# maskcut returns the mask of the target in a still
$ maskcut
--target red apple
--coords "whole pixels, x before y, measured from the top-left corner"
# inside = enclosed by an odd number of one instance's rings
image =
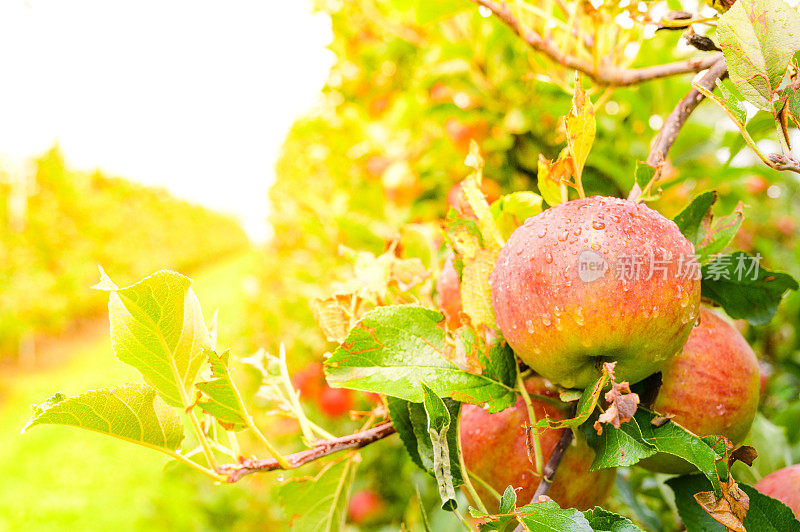
[[[453,329],[460,327],[460,314],[462,307],[459,278],[453,263],[453,256],[449,255],[446,259],[440,274],[436,281],[437,301],[438,307],[445,314],[447,326]]]
[[[373,521],[383,513],[384,505],[383,500],[373,491],[369,489],[364,489],[354,493],[350,498],[348,509],[348,517],[350,522],[357,524],[367,523]]]
[[[602,362],[616,361],[617,380],[636,382],[658,371],[680,350],[687,339],[699,310],[700,288],[696,264],[692,262],[694,247],[680,232],[675,224],[647,206],[623,199],[594,196],[555,206],[531,218],[514,231],[500,253],[491,277],[493,304],[497,324],[509,344],[524,362],[542,376],[565,387],[586,387],[600,377]]]
[[[338,417],[346,414],[354,408],[354,400],[352,390],[341,388],[332,388],[326,385],[322,389],[318,401],[318,406],[322,412],[331,417]]]
[[[463,405],[460,421],[460,432],[464,460],[468,470],[483,480],[501,494],[509,485],[520,489],[517,493],[519,504],[527,504],[533,496],[539,483],[540,478],[529,458],[527,434],[524,425],[529,422],[526,405],[520,396],[515,406],[491,415],[485,408],[467,404]],[[587,509],[602,502],[612,490],[616,476],[615,469],[606,469],[589,473],[594,454],[580,434],[572,442],[565,452],[554,477],[548,496],[565,508]],[[558,420],[568,418],[567,405],[561,406],[556,391],[543,379],[536,377],[526,381],[526,387],[531,395],[534,412],[538,420],[547,417]],[[564,429],[547,429],[539,435],[544,464],[548,461]],[[476,482],[472,482],[484,503],[493,501],[486,489]]]
[[[653,410],[662,415],[668,416],[698,436],[722,435],[736,445],[744,440],[753,422],[759,403],[760,381],[758,360],[742,335],[734,326],[709,309],[701,307],[699,323],[692,331],[682,352],[671,360],[662,372],[662,384],[652,405]],[[691,466],[680,458],[660,454],[638,463],[643,467],[655,471],[667,473],[682,473],[691,471]]]
[[[461,151],[468,152],[471,141],[474,140],[479,143],[487,136],[489,129],[489,124],[484,120],[479,120],[475,122],[467,124],[454,117],[450,117],[444,122],[445,130],[450,139]]]
[[[457,183],[448,191],[447,198],[447,208],[453,207],[463,218],[476,219],[475,214],[464,193],[462,188],[461,183]],[[481,185],[481,189],[489,205],[501,197],[501,190],[500,186],[496,181],[489,179],[483,179]]]
[[[324,374],[321,363],[315,362],[310,362],[307,366],[293,375],[291,379],[294,387],[299,393],[300,398],[308,400],[316,401],[320,395],[324,382]]]
[[[756,483],[754,487],[760,492],[766,495],[779,500],[788,506],[794,513],[797,518],[800,519],[800,463],[783,468],[768,475]]]

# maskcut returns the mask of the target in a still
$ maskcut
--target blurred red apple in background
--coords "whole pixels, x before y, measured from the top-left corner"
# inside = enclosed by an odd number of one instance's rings
[[[475,214],[464,193],[460,182],[451,187],[447,195],[447,205],[448,209],[452,207],[464,218],[476,219]],[[487,202],[490,204],[500,198],[501,194],[501,187],[496,181],[489,179],[483,179],[481,185],[481,189]]]
[[[664,416],[671,416],[673,420],[698,436],[722,435],[736,445],[744,440],[753,422],[759,403],[760,381],[758,361],[751,348],[738,330],[710,309],[701,306],[699,323],[692,331],[681,353],[672,359],[662,371],[662,384],[652,405],[654,411]],[[684,473],[692,470],[692,465],[672,455],[660,454],[639,462],[640,466],[655,471],[667,473]]]
[[[346,414],[354,408],[354,399],[352,390],[341,388],[332,388],[325,385],[320,393],[318,401],[318,406],[322,412],[331,417],[338,417]]]
[[[602,362],[617,361],[615,373],[618,380],[634,383],[660,370],[684,346],[699,311],[700,281],[695,278],[696,268],[691,262],[695,248],[680,232],[675,224],[647,206],[623,199],[593,196],[555,206],[531,218],[514,231],[500,253],[490,279],[496,321],[506,340],[523,362],[547,379],[566,387],[587,387],[600,376]]]
[[[352,390],[341,388],[332,388],[326,383],[321,363],[311,362],[304,368],[292,375],[292,384],[299,393],[301,399],[315,403],[324,414],[331,417],[338,417],[346,414],[355,407],[355,396]]]
[[[451,140],[462,152],[468,152],[471,141],[474,140],[479,143],[487,136],[489,129],[488,123],[484,120],[478,120],[468,124],[461,121],[453,116],[446,119],[444,126],[446,133]]]
[[[301,370],[294,373],[291,378],[294,388],[298,391],[301,398],[307,400],[316,401],[318,398],[325,382],[322,364],[315,362],[310,362]]]
[[[383,500],[373,491],[369,489],[364,489],[354,493],[350,498],[348,509],[348,515],[349,521],[356,524],[360,524],[372,522],[382,515],[384,508]]]
[[[520,505],[529,503],[538,486],[540,478],[529,458],[527,432],[524,426],[529,420],[527,409],[523,399],[519,397],[515,406],[491,415],[483,408],[468,404],[463,404],[460,422],[460,430],[464,460],[468,469],[501,494],[509,485],[520,489],[517,494]],[[605,469],[595,472],[588,472],[595,454],[588,446],[582,436],[578,435],[565,452],[554,477],[548,495],[564,508],[587,509],[602,502],[613,488],[616,476],[616,469]],[[568,405],[559,406],[558,394],[544,379],[536,377],[526,381],[526,387],[530,394],[537,419],[549,418],[559,420],[568,418]],[[564,429],[546,429],[539,436],[544,464],[548,461]],[[485,503],[492,501],[492,496],[478,483],[473,483],[478,494]]]
[[[771,497],[779,500],[791,508],[797,518],[800,519],[800,463],[783,468],[768,475],[756,483],[754,487],[760,492]]]

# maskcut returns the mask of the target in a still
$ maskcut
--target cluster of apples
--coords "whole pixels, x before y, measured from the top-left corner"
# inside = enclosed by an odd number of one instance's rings
[[[713,310],[700,306],[700,280],[682,270],[679,257],[693,256],[694,248],[674,223],[648,207],[629,200],[595,196],[559,204],[531,218],[514,231],[502,249],[490,278],[496,324],[521,361],[538,374],[526,382],[537,418],[565,419],[569,414],[568,405],[560,401],[555,387],[582,388],[589,386],[600,376],[603,363],[615,361],[615,380],[636,383],[660,372],[648,399],[643,393],[643,405],[673,420],[698,436],[722,435],[736,445],[746,437],[756,413],[760,392],[759,364],[754,353],[737,329]],[[492,415],[480,407],[463,405],[461,421],[462,444],[466,466],[501,494],[508,485],[519,488],[519,500],[529,501],[541,479],[531,462],[527,432],[528,410],[520,397],[514,407]],[[608,469],[589,473],[594,451],[578,435],[564,454],[548,495],[564,507],[586,509],[602,502],[614,485],[615,472]],[[460,324],[458,278],[451,261],[447,261],[438,282],[438,304],[446,314],[450,327]],[[635,255],[673,258],[662,263],[658,273],[644,272],[636,277],[619,275],[625,257]],[[690,465],[676,456],[658,454],[638,464],[653,471],[678,474],[691,471]],[[538,435],[545,464],[551,455],[563,429],[549,429]],[[782,498],[772,485],[771,497]]]

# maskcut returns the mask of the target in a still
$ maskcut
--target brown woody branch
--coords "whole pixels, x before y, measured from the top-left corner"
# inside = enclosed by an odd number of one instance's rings
[[[766,157],[772,163],[772,167],[780,171],[791,171],[796,173],[800,173],[800,161],[787,154],[770,154]]]
[[[691,114],[705,97],[705,96],[696,89],[692,88],[688,93],[675,107],[667,118],[651,146],[647,161],[649,165],[657,168],[655,178],[656,180],[660,175],[660,169],[664,162],[667,154],[675,141],[679,132]],[[724,78],[727,74],[727,67],[724,59],[721,55],[716,57],[715,61],[697,84],[709,90],[713,90],[718,80]],[[639,196],[642,190],[635,183],[628,198],[635,201]]]
[[[387,421],[369,429],[335,439],[318,441],[315,446],[307,450],[285,456],[291,470],[305,464],[344,450],[360,448],[385,438],[396,432],[391,422]],[[236,482],[245,476],[254,473],[282,469],[275,459],[242,459],[240,464],[226,464],[219,467],[217,471],[227,476],[229,484]]]
[[[471,0],[476,3],[487,8],[529,45],[535,50],[544,54],[554,61],[566,67],[580,71],[598,83],[611,86],[627,86],[636,84],[646,81],[691,72],[699,72],[708,68],[720,58],[721,54],[646,67],[629,69],[612,66],[597,66],[565,53],[556,46],[551,40],[543,38],[539,33],[532,29],[523,26],[512,13],[510,8],[506,4],[493,0]]]

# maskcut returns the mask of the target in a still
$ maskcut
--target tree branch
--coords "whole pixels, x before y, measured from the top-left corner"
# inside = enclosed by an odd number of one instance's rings
[[[291,470],[308,463],[343,450],[360,448],[385,438],[396,432],[390,420],[369,429],[331,440],[321,440],[311,449],[284,456],[288,463]],[[235,483],[245,476],[254,473],[282,469],[275,459],[242,459],[240,464],[227,464],[219,466],[217,470],[228,477],[227,482]]]
[[[539,484],[531,502],[537,501],[539,497],[548,493],[552,483],[553,478],[567,448],[570,444],[573,438],[573,432],[570,428],[565,428],[552,453],[548,461],[543,470],[543,474]]]
[[[772,164],[771,166],[775,169],[781,171],[791,171],[796,173],[800,173],[800,162],[789,155],[783,154],[769,154],[767,157]]]
[[[608,67],[596,67],[592,64],[565,53],[558,49],[551,40],[543,38],[540,34],[529,28],[524,28],[513,14],[508,6],[495,0],[471,0],[476,3],[487,8],[529,45],[536,50],[546,55],[554,61],[566,67],[580,71],[598,83],[611,86],[628,86],[651,80],[685,73],[698,72],[707,69],[720,58],[721,54],[698,58],[693,58],[676,62],[640,68],[629,69],[612,66]]]
[[[689,92],[675,107],[667,118],[651,146],[647,161],[648,164],[656,168],[655,181],[660,175],[660,169],[664,162],[667,154],[675,141],[679,132],[691,114],[705,97],[698,89],[692,88]],[[697,84],[709,90],[713,90],[718,80],[724,78],[727,74],[727,68],[724,58],[720,54]],[[627,199],[636,200],[641,193],[640,187],[635,183]]]

